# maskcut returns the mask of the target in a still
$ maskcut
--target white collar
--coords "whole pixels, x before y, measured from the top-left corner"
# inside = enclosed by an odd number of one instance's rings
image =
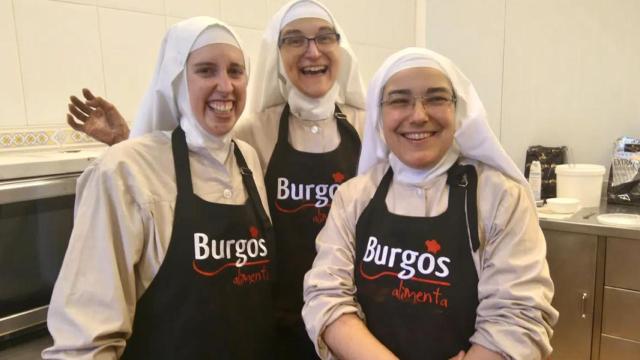
[[[301,92],[294,86],[289,86],[288,97],[288,105],[289,103],[291,113],[300,119],[303,120],[315,121],[324,120],[331,117],[334,112],[336,99],[339,92],[339,85],[335,82],[333,86],[324,96],[317,98],[312,98],[307,96]]]
[[[180,121],[180,126],[185,133],[186,140],[188,148],[192,151],[200,152],[204,152],[212,156],[217,161],[224,164],[230,154],[231,146],[231,135],[227,134],[221,137],[214,136],[206,132],[196,121],[191,118],[182,117]]]
[[[439,163],[432,167],[424,169],[417,169],[407,166],[392,153],[389,154],[389,164],[393,170],[394,174],[394,179],[402,183],[419,187],[424,188],[430,187],[440,175],[446,174],[449,169],[457,160],[460,153],[453,148],[447,152],[439,162]]]

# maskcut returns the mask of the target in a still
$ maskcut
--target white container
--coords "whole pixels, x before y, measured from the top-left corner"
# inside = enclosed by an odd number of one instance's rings
[[[541,165],[539,161],[533,161],[530,166],[529,176],[528,181],[536,201],[541,199]]]
[[[576,198],[547,198],[546,201],[548,210],[554,213],[567,214],[576,212],[580,207],[580,201]]]
[[[603,182],[603,176],[605,172],[604,166],[592,164],[565,164],[556,166],[555,170],[557,179],[557,197],[570,198],[578,198],[582,207],[597,207],[600,205],[601,193]]]

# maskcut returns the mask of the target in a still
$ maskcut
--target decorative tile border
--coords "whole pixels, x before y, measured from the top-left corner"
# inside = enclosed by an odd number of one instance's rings
[[[28,128],[22,129],[6,130],[0,130],[0,151],[5,150],[23,149],[34,148],[34,149],[43,148],[59,147],[88,144],[89,145],[96,145],[97,142],[85,134],[69,128],[30,129]]]

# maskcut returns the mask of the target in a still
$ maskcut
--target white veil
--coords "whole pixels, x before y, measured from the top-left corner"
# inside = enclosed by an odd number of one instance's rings
[[[456,123],[453,151],[457,151],[464,157],[482,162],[497,169],[507,176],[520,183],[527,185],[527,181],[513,161],[507,154],[492,131],[487,121],[486,112],[472,84],[456,65],[447,58],[435,52],[422,48],[407,48],[389,56],[375,74],[369,85],[367,96],[366,116],[364,137],[358,170],[358,174],[362,174],[377,163],[389,161],[389,150],[380,131],[381,121],[380,103],[383,87],[392,75],[403,69],[414,67],[435,67],[444,73],[450,80],[456,94],[457,100],[455,119]]]
[[[252,105],[251,112],[261,112],[270,107],[285,103],[288,96],[285,83],[285,77],[280,73],[279,66],[280,58],[278,44],[278,39],[283,20],[292,7],[300,3],[311,3],[324,9],[331,19],[337,32],[341,35],[340,45],[341,53],[341,68],[336,81],[340,89],[334,102],[350,105],[363,110],[365,104],[363,86],[358,67],[357,61],[347,38],[339,25],[326,7],[315,0],[294,0],[282,7],[271,19],[263,35],[260,50],[260,60],[256,66],[255,72],[252,78],[253,83],[250,96]]]
[[[131,132],[131,137],[137,137],[156,130],[172,130],[176,127],[181,116],[176,99],[176,95],[180,85],[181,73],[185,67],[190,50],[198,37],[205,29],[211,26],[218,25],[230,32],[242,49],[242,44],[239,38],[229,26],[214,18],[202,16],[188,19],[174,24],[167,32],[162,42],[153,78],[149,87],[144,96]],[[244,50],[245,68],[249,71],[249,60]]]

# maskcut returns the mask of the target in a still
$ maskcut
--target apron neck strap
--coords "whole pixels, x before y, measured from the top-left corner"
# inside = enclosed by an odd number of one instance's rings
[[[189,160],[188,149],[185,134],[181,127],[177,126],[172,133],[172,146],[177,188],[178,194],[193,194],[193,188]]]
[[[457,162],[448,170],[447,184],[450,186],[449,191],[456,191],[463,190],[465,194],[465,212],[470,241],[474,252],[477,251],[480,245],[478,231],[477,206],[477,173],[473,165],[462,165]]]
[[[288,103],[286,103],[281,113],[279,124],[278,138],[278,142],[282,141],[286,141],[288,138],[288,121],[290,113],[290,107]]]
[[[252,172],[248,166],[245,159],[235,141],[233,139],[232,141],[234,149],[234,154],[242,176],[243,183],[246,189],[255,211],[264,227],[264,231],[268,231],[273,227],[260,200],[260,196],[254,181]]]

